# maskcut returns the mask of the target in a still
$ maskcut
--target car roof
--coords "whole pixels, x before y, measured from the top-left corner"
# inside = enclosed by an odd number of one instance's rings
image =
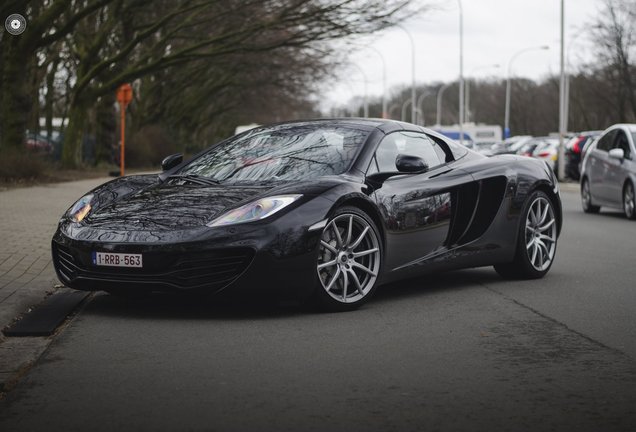
[[[346,126],[359,127],[367,129],[376,128],[386,133],[403,130],[410,131],[417,131],[429,133],[438,136],[443,136],[433,130],[420,126],[409,123],[391,119],[369,118],[346,117],[344,118],[326,118],[288,121],[262,126],[254,129],[263,129],[272,128],[295,125],[315,125],[326,124]]]
[[[615,124],[609,127],[607,130],[619,128],[622,128],[627,130],[630,132],[635,133],[636,131],[636,124],[622,123],[618,123],[620,124]]]

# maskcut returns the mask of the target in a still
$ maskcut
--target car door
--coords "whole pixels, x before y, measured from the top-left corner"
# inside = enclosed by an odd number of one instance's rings
[[[608,150],[612,147],[617,130],[613,129],[601,137],[595,147],[590,151],[589,158],[589,179],[590,191],[595,202],[604,203],[608,203],[608,191],[605,183],[606,173],[609,167],[608,162]]]
[[[622,206],[622,191],[624,180],[627,176],[625,159],[630,160],[631,156],[630,146],[626,132],[621,129],[617,129],[612,145],[611,149],[617,148],[623,150],[625,157],[623,160],[607,157],[607,168],[604,173],[603,183],[607,192],[607,201],[617,208]]]
[[[388,178],[375,190],[374,196],[386,224],[386,233],[387,243],[385,261],[388,270],[393,270],[399,267],[433,255],[442,249],[448,234],[451,217],[451,195],[449,189],[449,178],[453,178],[453,157],[449,148],[444,146],[443,142],[435,142],[423,132],[394,132],[384,137],[376,150],[367,174],[397,171],[395,160],[399,153],[423,158],[429,169],[424,173],[396,175]]]

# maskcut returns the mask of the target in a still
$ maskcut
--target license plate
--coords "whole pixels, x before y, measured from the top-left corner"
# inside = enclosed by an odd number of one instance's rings
[[[97,266],[126,267],[131,267],[142,268],[142,254],[113,253],[93,252],[92,257],[93,264]]]

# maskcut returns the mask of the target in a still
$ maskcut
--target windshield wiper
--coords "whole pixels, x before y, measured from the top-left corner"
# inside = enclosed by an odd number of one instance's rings
[[[204,185],[216,185],[220,183],[219,181],[204,176],[193,174],[174,174],[167,177],[166,180],[172,179],[176,179],[188,181],[195,184]]]

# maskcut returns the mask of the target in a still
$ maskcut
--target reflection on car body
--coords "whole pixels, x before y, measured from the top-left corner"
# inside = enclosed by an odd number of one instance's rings
[[[59,279],[69,287],[86,290],[104,290],[118,294],[158,291],[219,293],[224,292],[309,299],[329,310],[352,310],[369,299],[378,285],[434,271],[492,265],[504,277],[539,278],[548,272],[554,260],[561,223],[561,206],[555,174],[541,161],[509,155],[486,158],[430,130],[407,123],[375,119],[336,119],[285,123],[259,127],[227,139],[185,162],[179,154],[164,159],[162,174],[121,177],[90,191],[64,214],[52,242],[54,263]],[[101,257],[130,256],[138,266],[117,267],[111,257],[107,267],[92,259],[99,252]]]

